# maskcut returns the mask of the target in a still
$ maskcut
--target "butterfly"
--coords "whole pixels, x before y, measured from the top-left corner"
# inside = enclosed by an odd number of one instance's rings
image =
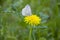
[[[32,15],[32,13],[30,5],[27,4],[22,10],[22,15],[24,16],[28,16]]]

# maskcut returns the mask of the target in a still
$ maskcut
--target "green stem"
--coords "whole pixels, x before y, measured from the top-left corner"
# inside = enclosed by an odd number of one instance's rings
[[[33,40],[37,40],[35,38],[35,33],[33,33]],[[36,25],[32,26],[35,27],[35,26]],[[33,30],[34,30],[34,29],[33,28]]]
[[[32,34],[32,27],[30,27],[29,38],[29,40],[32,40],[31,36]]]

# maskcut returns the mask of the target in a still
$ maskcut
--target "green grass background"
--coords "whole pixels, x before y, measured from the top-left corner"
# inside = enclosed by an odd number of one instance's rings
[[[41,17],[42,20],[40,25],[39,25],[35,27],[33,27],[32,38],[31,40],[60,40],[60,0],[0,0],[0,40],[30,40],[28,39],[29,35],[29,28],[28,24],[24,23],[23,17],[24,18],[22,15],[21,11],[23,10],[21,9],[25,7],[25,5],[29,4],[31,7],[33,15],[34,14],[39,15],[37,16]]]

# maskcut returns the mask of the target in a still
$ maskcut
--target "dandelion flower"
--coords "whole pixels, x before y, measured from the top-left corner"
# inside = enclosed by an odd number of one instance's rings
[[[31,25],[36,25],[40,24],[41,20],[37,15],[30,15],[32,16],[27,16],[24,18],[24,22],[25,22]]]
[[[24,17],[24,22],[28,24],[33,26],[37,25],[41,23],[41,18],[40,18],[36,15],[32,15],[31,9],[29,5],[26,5],[22,10],[22,15],[26,17]],[[32,27],[30,27],[29,38],[29,40],[31,40],[32,31]]]

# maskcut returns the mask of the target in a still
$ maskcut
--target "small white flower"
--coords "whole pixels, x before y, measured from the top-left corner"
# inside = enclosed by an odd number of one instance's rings
[[[24,16],[28,16],[32,15],[31,9],[29,5],[26,5],[22,10],[22,15]]]

